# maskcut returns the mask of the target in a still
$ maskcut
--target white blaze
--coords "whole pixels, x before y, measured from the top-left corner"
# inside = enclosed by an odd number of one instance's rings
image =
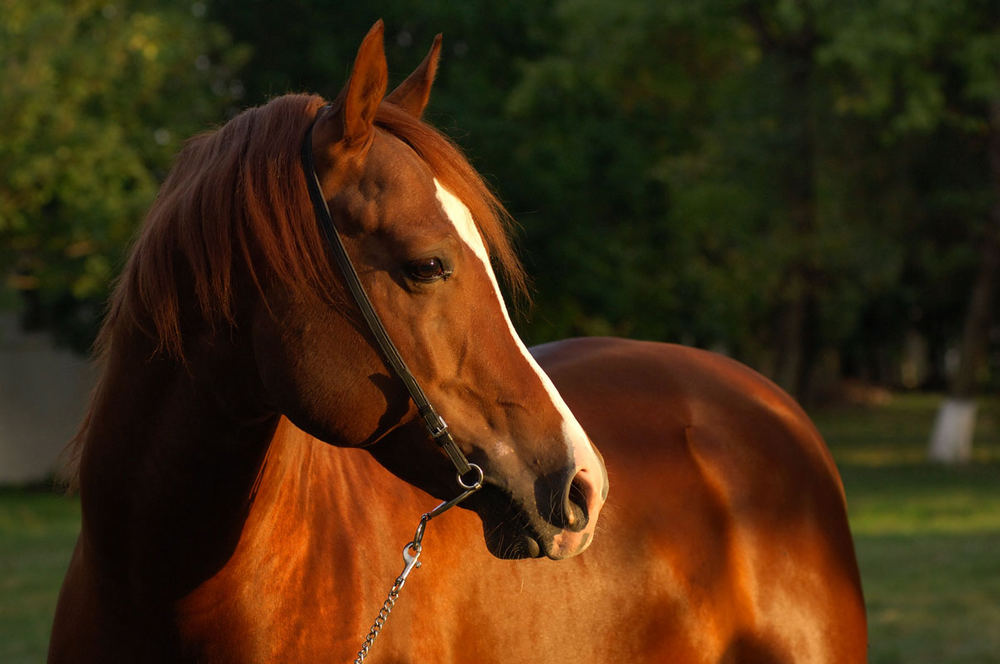
[[[537,363],[516,332],[505,304],[483,240],[469,210],[461,200],[445,188],[435,179],[438,200],[460,236],[480,260],[492,284],[511,337],[547,392],[555,409],[561,414],[564,440],[578,470],[585,470],[598,476],[590,479],[600,489],[596,500],[603,501],[607,488],[607,482],[602,463],[591,442],[550,379]]]

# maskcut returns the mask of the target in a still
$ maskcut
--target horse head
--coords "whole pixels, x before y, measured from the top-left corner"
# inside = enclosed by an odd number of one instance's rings
[[[335,102],[318,110],[311,136],[317,176],[332,217],[362,283],[396,347],[434,405],[447,422],[462,451],[485,472],[484,489],[466,503],[482,517],[489,551],[500,557],[546,556],[556,559],[577,554],[589,545],[608,486],[602,459],[549,380],[529,354],[512,326],[491,262],[491,252],[517,269],[500,223],[495,200],[455,147],[419,120],[428,99],[440,48],[439,37],[418,70],[386,98],[387,76],[381,21],[373,27],[360,47],[349,81]],[[332,294],[283,292],[280,285],[267,294],[253,325],[258,368],[270,398],[295,424],[326,443],[367,447],[393,473],[441,498],[452,498],[457,488],[446,458],[429,440],[402,384],[392,375],[339,285],[331,285]]]

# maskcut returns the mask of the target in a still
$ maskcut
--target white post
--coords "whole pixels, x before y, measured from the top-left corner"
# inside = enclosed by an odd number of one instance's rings
[[[941,405],[936,418],[929,445],[928,455],[931,460],[948,464],[966,463],[971,461],[977,406],[975,399],[965,399],[947,398]]]

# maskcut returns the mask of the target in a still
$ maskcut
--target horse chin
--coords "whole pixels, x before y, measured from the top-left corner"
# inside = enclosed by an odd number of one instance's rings
[[[536,535],[532,529],[522,530],[486,527],[484,521],[484,532],[487,548],[491,554],[500,559],[547,558],[557,561],[576,556],[588,547],[591,537],[589,533],[577,533],[565,532],[553,537],[544,537]]]
[[[519,559],[548,557],[553,558],[553,549],[554,539],[552,534],[543,534],[547,529],[543,523],[541,528],[537,527],[524,509],[503,492],[487,485],[469,506],[478,514],[482,522],[485,542],[488,550],[493,556],[502,559]]]
[[[543,556],[543,550],[537,538],[527,534],[498,534],[494,531],[493,536],[486,535],[487,548],[491,554],[498,558],[511,560],[515,559],[538,558]]]

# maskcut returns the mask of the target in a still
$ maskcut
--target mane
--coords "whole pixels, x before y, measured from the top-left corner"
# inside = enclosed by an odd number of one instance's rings
[[[107,314],[95,344],[95,356],[102,362],[121,334],[137,329],[153,341],[155,353],[184,362],[185,331],[193,326],[217,328],[236,325],[236,289],[251,286],[263,297],[263,284],[277,282],[294,293],[312,291],[336,306],[344,306],[343,296],[337,298],[341,277],[331,265],[310,203],[300,159],[301,143],[319,108],[326,102],[316,95],[287,95],[245,111],[220,128],[191,138],[179,153],[146,218],[111,297]],[[376,127],[404,141],[425,161],[436,177],[468,206],[497,267],[516,296],[525,294],[525,276],[509,238],[510,218],[501,203],[453,142],[425,123],[385,101],[376,113]],[[67,451],[67,472],[72,487],[77,476],[79,455],[93,414],[93,398],[90,411]],[[245,275],[250,284],[240,284]]]

